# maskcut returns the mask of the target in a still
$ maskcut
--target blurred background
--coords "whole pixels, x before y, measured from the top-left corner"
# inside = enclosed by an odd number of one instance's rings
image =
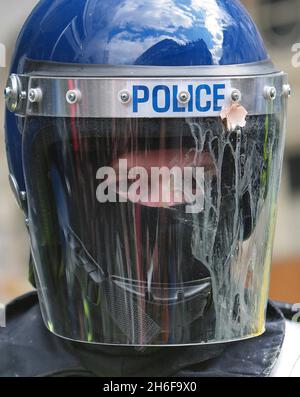
[[[288,129],[282,182],[280,195],[278,221],[275,243],[270,295],[272,299],[288,301],[292,303],[300,302],[300,117],[300,55],[298,57],[298,65],[292,66],[292,59],[295,55],[292,50],[293,44],[298,43],[298,52],[300,53],[300,0],[242,0],[246,6],[256,22],[263,36],[270,55],[277,67],[289,73],[289,81],[292,86],[293,92],[289,105]],[[4,102],[2,96],[0,96],[0,171],[0,302],[6,303],[13,298],[31,289],[27,279],[29,255],[29,245],[23,216],[15,203],[8,184],[8,171],[6,163],[3,124]],[[0,0],[0,41],[6,48],[6,65],[9,65],[17,35],[26,17],[39,0]],[[3,92],[8,74],[8,69],[0,66],[0,92]],[[0,56],[4,49],[0,44]]]

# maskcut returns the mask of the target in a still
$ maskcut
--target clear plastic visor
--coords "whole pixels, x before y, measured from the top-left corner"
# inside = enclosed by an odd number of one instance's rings
[[[185,90],[192,95],[184,105],[182,97],[174,96],[168,83],[160,84],[170,88],[170,106],[165,115],[163,111],[151,116],[153,104],[147,105],[144,87],[138,93],[138,108],[145,109],[134,118],[134,95],[129,81],[124,89],[116,82],[112,93],[129,92],[131,98],[117,97],[114,110],[99,102],[98,118],[95,104],[85,111],[85,92],[77,86],[69,82],[69,90],[81,97],[66,103],[66,94],[59,99],[56,91],[51,100],[47,97],[50,82],[42,81],[43,100],[28,105],[23,138],[24,165],[28,198],[30,231],[36,278],[44,320],[51,331],[63,337],[77,341],[104,344],[144,346],[164,346],[224,342],[256,336],[263,333],[278,190],[282,161],[285,125],[285,98],[279,94],[275,100],[267,100],[262,92],[242,92],[242,101],[237,104],[226,101],[226,89],[215,94],[219,99],[209,98],[209,89],[200,89],[207,94],[197,104],[203,109],[211,101],[211,109],[196,115],[187,109],[198,88]],[[158,109],[166,109],[166,89],[160,89],[156,100]],[[154,86],[144,81],[137,85],[146,87],[153,93]],[[253,110],[255,96],[261,110]],[[185,108],[174,114],[175,97],[177,102],[176,109]],[[108,111],[115,112],[115,117],[106,117]],[[235,85],[241,84],[240,88],[247,83],[237,80]],[[208,84],[213,96],[215,87]],[[282,84],[282,76],[276,85]],[[61,79],[55,83],[61,87]],[[218,78],[216,84],[224,84]]]

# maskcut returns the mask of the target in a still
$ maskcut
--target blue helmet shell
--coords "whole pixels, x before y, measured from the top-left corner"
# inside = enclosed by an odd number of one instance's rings
[[[267,60],[268,56],[261,37],[252,19],[238,0],[104,0],[41,0],[24,25],[17,42],[11,69],[11,73],[26,73],[26,60],[49,61],[65,63],[119,65],[176,66],[197,66],[245,64]],[[22,165],[21,137],[16,116],[7,111],[6,124],[6,136],[8,159],[10,171],[15,177],[21,190],[25,189]]]

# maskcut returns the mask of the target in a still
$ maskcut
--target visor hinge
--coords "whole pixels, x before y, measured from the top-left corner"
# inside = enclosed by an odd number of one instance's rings
[[[29,77],[24,75],[11,74],[7,82],[6,87],[4,91],[4,96],[7,107],[9,111],[21,115],[26,115],[27,96]]]

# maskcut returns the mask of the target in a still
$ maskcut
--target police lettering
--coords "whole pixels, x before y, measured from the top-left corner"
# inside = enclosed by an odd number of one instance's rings
[[[190,99],[187,105],[180,104],[178,100],[179,88],[177,85],[170,86],[166,85],[159,85],[155,86],[151,89],[145,85],[133,85],[132,99],[133,113],[137,113],[143,110],[143,105],[152,106],[153,112],[163,114],[168,112],[177,113],[195,113],[193,112],[205,113],[213,111],[216,112],[221,111],[225,98],[225,83],[220,83],[211,85],[203,83],[198,85],[188,85],[187,89],[190,95]]]

